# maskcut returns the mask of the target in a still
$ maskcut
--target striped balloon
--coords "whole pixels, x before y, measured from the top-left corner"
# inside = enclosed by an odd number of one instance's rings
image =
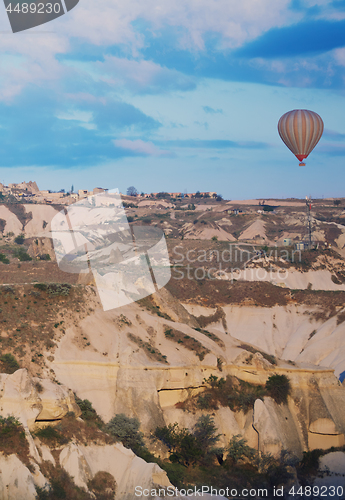
[[[300,167],[305,165],[302,161],[309,155],[319,141],[322,135],[324,127],[323,121],[317,113],[307,110],[293,110],[286,113],[279,119],[278,126],[278,131],[281,138],[286,145],[297,158],[301,162]]]

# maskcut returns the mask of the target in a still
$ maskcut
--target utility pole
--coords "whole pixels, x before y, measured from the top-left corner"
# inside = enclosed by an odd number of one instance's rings
[[[311,215],[311,198],[307,196],[306,196],[307,216],[307,225],[308,245],[308,249],[310,250],[312,246],[312,234]]]

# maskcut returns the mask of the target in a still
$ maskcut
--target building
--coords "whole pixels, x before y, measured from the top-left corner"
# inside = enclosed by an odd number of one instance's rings
[[[95,189],[94,187],[92,194],[94,195],[106,192],[108,192],[108,190],[109,189],[105,188],[96,187]]]

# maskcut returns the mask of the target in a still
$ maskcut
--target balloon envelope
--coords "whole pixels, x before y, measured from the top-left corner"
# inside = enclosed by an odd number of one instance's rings
[[[323,133],[324,125],[320,116],[315,112],[307,110],[293,110],[286,113],[279,119],[278,126],[278,131],[281,138],[286,145],[298,159],[300,162],[307,157],[319,141]]]

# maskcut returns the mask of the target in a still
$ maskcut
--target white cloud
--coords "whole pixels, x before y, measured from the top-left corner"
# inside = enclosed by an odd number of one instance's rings
[[[340,66],[345,66],[345,48],[340,48],[333,51],[334,58],[337,64],[342,65]]]
[[[171,153],[168,151],[159,149],[151,142],[146,142],[140,139],[136,140],[119,139],[113,141],[116,147],[127,150],[132,151],[136,153],[143,154],[149,156],[171,156]]]
[[[135,31],[132,24],[135,20],[141,19],[150,23],[155,31],[167,25],[184,28],[180,41],[183,48],[202,50],[204,46],[203,36],[208,32],[218,33],[223,37],[225,47],[237,47],[249,40],[254,38],[270,28],[283,25],[297,20],[301,14],[289,10],[290,0],[187,0],[177,0],[170,2],[159,0],[131,0],[124,2],[109,0],[103,0],[101,4],[90,0],[84,0],[66,16],[64,31],[98,45],[122,43],[129,44],[134,51],[140,49],[144,42],[142,36]]]

